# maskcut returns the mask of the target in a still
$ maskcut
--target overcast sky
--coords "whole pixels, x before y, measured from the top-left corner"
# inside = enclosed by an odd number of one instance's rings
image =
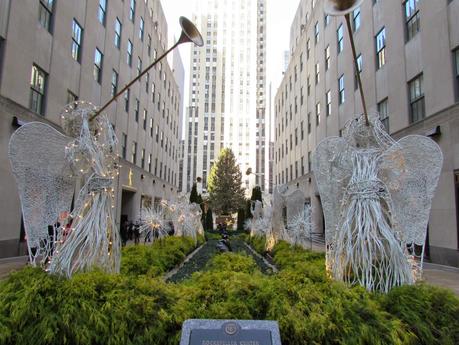
[[[269,83],[272,82],[272,96],[273,98],[282,79],[283,59],[283,52],[289,48],[290,26],[296,11],[299,4],[299,0],[267,0],[267,51],[267,92],[269,92]],[[174,35],[177,39],[181,31],[178,19],[181,15],[192,19],[192,0],[161,0],[162,5],[167,19],[169,35],[169,46],[172,45]],[[189,62],[190,48],[190,44],[184,44],[179,47],[185,70],[185,95],[184,102],[186,107],[188,100],[188,95],[187,91],[189,87],[188,80],[188,76],[190,68]]]

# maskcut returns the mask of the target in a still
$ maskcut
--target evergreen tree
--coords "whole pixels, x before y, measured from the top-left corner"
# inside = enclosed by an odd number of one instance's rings
[[[262,202],[262,194],[260,186],[256,186],[252,189],[252,193],[251,200],[253,201],[258,200]]]
[[[244,230],[244,223],[246,219],[245,217],[245,213],[244,208],[239,208],[237,216],[237,230],[240,230],[238,231]]]
[[[197,187],[195,182],[192,187],[192,189],[190,195],[190,200],[189,198],[190,203],[198,203],[199,205],[199,196],[197,192]]]
[[[206,214],[206,222],[205,229],[209,231],[212,231],[213,229],[213,217],[212,210],[213,209],[209,208]]]
[[[245,219],[247,219],[252,218],[251,207],[251,200],[249,199],[248,198],[245,202]]]
[[[218,158],[212,167],[208,179],[208,188],[210,204],[215,211],[222,214],[230,214],[237,211],[243,202],[244,200],[244,190],[241,185],[242,179],[242,175],[232,150],[228,148],[224,148],[220,153]]]

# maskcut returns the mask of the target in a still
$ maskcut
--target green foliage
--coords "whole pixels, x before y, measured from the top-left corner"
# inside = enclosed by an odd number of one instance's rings
[[[252,190],[252,194],[250,200],[253,201],[258,200],[262,202],[262,192],[260,186],[254,186]]]
[[[179,343],[182,323],[188,318],[257,319],[278,320],[283,345],[321,344],[459,344],[459,299],[449,291],[423,284],[395,288],[388,294],[369,293],[359,286],[349,288],[343,284],[331,281],[324,272],[324,254],[311,252],[280,241],[271,252],[280,272],[273,275],[262,274],[251,257],[243,254],[227,253],[217,255],[210,260],[205,268],[180,283],[166,283],[157,275],[194,245],[187,239],[178,239],[158,245],[154,244],[147,255],[139,246],[123,250],[122,274],[116,275],[95,271],[78,274],[68,280],[28,267],[0,282],[0,344],[149,344],[174,345]],[[251,238],[253,247],[264,248],[264,238]]]
[[[251,200],[249,199],[245,201],[245,215],[246,219],[249,219],[253,217],[251,211]]]
[[[199,196],[197,192],[197,188],[196,183],[193,183],[193,185],[190,193],[190,197],[189,199],[190,203],[195,203],[200,204]]]
[[[196,246],[193,239],[189,238],[183,238],[172,236],[155,242],[150,246],[128,246],[123,248],[121,264],[121,273],[128,275],[147,275],[152,277],[156,277],[173,268],[182,262],[186,255],[192,251]],[[203,239],[201,236],[198,241],[203,243]]]
[[[238,210],[237,217],[237,230],[240,231],[244,230],[244,223],[246,219],[245,216],[245,212],[243,208],[239,208]]]
[[[221,149],[221,151],[215,163],[212,167],[208,179],[208,184],[209,200],[212,207],[217,213],[224,214],[230,214],[236,212],[244,200],[244,191],[241,185],[242,181],[242,175],[232,150],[228,148]]]
[[[212,231],[213,229],[213,218],[212,209],[209,208],[206,213],[205,226],[203,227],[207,230]]]

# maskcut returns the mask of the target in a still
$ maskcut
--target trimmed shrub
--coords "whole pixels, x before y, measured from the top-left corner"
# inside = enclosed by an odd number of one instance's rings
[[[318,344],[459,344],[459,299],[449,291],[424,284],[395,288],[388,294],[369,293],[360,286],[350,288],[341,283],[330,280],[325,273],[323,254],[312,252],[280,242],[272,250],[274,261],[280,269],[278,274],[262,275],[251,256],[232,253],[217,254],[208,263],[205,268],[180,283],[166,283],[159,275],[172,267],[194,244],[187,239],[174,238],[160,245],[129,247],[123,250],[122,273],[117,275],[95,271],[77,274],[69,280],[45,273],[40,269],[27,267],[0,282],[0,344],[146,344],[177,345],[183,321],[190,318],[266,319],[279,321],[283,345]],[[255,239],[259,245],[263,239]]]

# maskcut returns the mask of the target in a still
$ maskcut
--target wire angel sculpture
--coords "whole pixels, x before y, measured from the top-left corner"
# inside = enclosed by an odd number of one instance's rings
[[[312,244],[314,233],[314,225],[312,221],[312,208],[310,204],[308,204],[303,207],[303,209],[291,218],[288,224],[289,242],[294,245],[298,245],[306,248],[310,244]]]
[[[49,271],[70,277],[76,271],[98,266],[109,272],[119,272],[120,252],[120,242],[112,210],[114,206],[113,179],[118,173],[117,139],[110,123],[104,114],[93,121],[89,121],[89,117],[96,111],[96,107],[87,102],[80,101],[68,104],[61,115],[63,132],[67,135],[62,135],[49,125],[42,123],[29,123],[14,133],[10,141],[10,158],[14,174],[18,184],[29,248],[29,254],[36,263],[37,253],[32,249],[38,245],[40,256],[47,255],[47,261]],[[56,236],[46,239],[55,242],[48,253],[44,253],[39,242],[46,238],[44,225],[54,224],[61,213],[70,210],[74,188],[75,176],[80,176],[83,185],[78,195],[74,208]],[[29,170],[28,178],[18,170],[25,167]]]
[[[268,240],[275,243],[282,240],[292,243],[293,239],[296,235],[294,233],[295,229],[291,228],[293,221],[303,213],[305,197],[303,192],[298,189],[290,191],[287,185],[282,185],[275,188],[273,192],[273,210],[271,234],[268,236]]]
[[[155,240],[163,238],[168,236],[168,231],[169,225],[165,217],[164,207],[162,205],[155,208],[143,208],[140,212],[140,233],[144,234],[146,239],[147,238]]]
[[[263,203],[258,200],[252,201],[251,208],[252,218],[247,219],[244,224],[244,228],[248,231],[250,231],[250,236],[266,236],[266,234],[270,232],[272,215],[272,210],[269,199],[265,199]]]
[[[321,197],[323,211],[325,216],[327,269],[335,279],[350,284],[358,283],[370,291],[388,292],[392,287],[407,284],[412,284],[421,276],[423,252],[419,258],[413,247],[417,246],[424,247],[431,203],[441,170],[442,162],[442,153],[437,144],[427,137],[416,135],[409,135],[396,142],[387,134],[378,118],[372,117],[367,127],[363,116],[347,124],[344,138],[336,137],[325,138],[318,146],[313,157],[313,171]]]
[[[174,236],[188,236],[193,238],[196,243],[197,239],[197,235],[204,235],[204,232],[201,220],[202,211],[199,205],[195,203],[189,203],[185,196],[182,196],[174,202],[168,202],[164,200],[161,203],[165,216],[172,224],[174,228]]]

